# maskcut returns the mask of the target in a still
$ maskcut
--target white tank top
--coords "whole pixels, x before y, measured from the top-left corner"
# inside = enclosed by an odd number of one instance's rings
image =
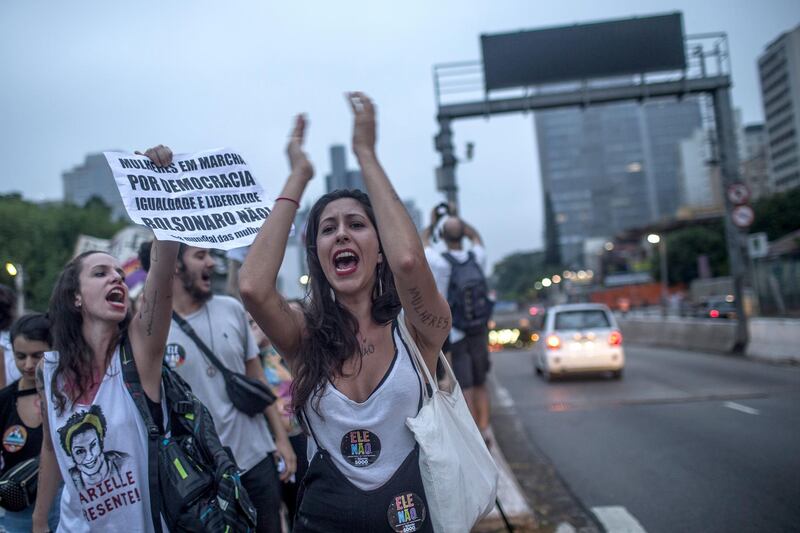
[[[410,354],[394,322],[391,330],[396,352],[393,361],[379,385],[363,403],[354,402],[328,382],[321,394],[319,405],[320,415],[312,408],[313,399],[305,406],[304,411],[313,436],[308,439],[308,461],[312,459],[317,450],[316,440],[328,453],[339,470],[357,487],[363,490],[371,490],[379,487],[388,481],[417,443],[405,423],[407,418],[416,416],[420,408],[422,383],[412,362]]]
[[[154,532],[150,509],[147,458],[147,432],[140,415],[124,384],[117,347],[101,384],[91,405],[67,403],[62,414],[56,414],[51,387],[51,379],[59,358],[58,352],[45,353],[44,375],[50,431],[59,467],[64,483],[58,532]]]

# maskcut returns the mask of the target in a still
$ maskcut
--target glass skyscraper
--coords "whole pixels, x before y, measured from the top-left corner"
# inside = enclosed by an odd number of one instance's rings
[[[630,102],[541,111],[534,113],[543,189],[551,198],[554,216],[551,222],[556,223],[562,262],[570,266],[582,266],[584,241],[591,238],[610,238],[622,231],[647,224],[675,214],[680,204],[679,143],[702,124],[701,106],[697,98],[687,98],[680,101],[674,99],[652,100],[646,103]]]

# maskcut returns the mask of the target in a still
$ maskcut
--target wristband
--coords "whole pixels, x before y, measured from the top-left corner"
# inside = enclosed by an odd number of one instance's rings
[[[295,204],[295,205],[299,210],[300,206],[300,205],[298,201],[293,199],[289,197],[280,196],[275,199],[276,202],[280,200],[284,200],[289,201]]]

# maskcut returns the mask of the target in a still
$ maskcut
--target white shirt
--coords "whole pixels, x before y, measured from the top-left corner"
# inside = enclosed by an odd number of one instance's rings
[[[460,263],[466,262],[470,251],[474,254],[476,262],[485,274],[486,260],[486,254],[482,245],[478,244],[474,244],[470,250],[452,250],[436,249],[430,246],[425,248],[425,255],[434,277],[437,288],[446,300],[449,286],[452,269],[451,265],[442,255],[445,251],[448,252]],[[464,332],[454,327],[450,331],[450,342],[453,343],[457,342],[465,337]]]
[[[406,419],[416,417],[421,403],[422,383],[412,362],[411,355],[394,323],[392,327],[392,335],[395,347],[395,357],[389,369],[379,385],[364,402],[359,403],[350,399],[329,382],[325,385],[319,401],[319,415],[314,409],[316,398],[312,398],[304,408],[304,412],[314,436],[308,439],[308,461],[312,459],[317,450],[315,438],[328,453],[339,471],[356,486],[363,490],[373,490],[383,485],[392,477],[416,444],[414,436],[406,425]]]
[[[4,351],[5,372],[6,386],[21,378],[21,374],[16,366],[13,352],[13,348],[10,339],[9,331],[8,330],[0,332],[0,347],[2,347]]]
[[[187,336],[176,322],[171,321],[164,362],[191,385],[194,394],[209,408],[222,444],[231,448],[238,467],[246,472],[263,460],[276,448],[264,416],[250,416],[235,408],[226,391],[224,377],[206,358],[202,351],[191,338]],[[249,327],[245,310],[239,301],[229,296],[215,295],[197,311],[184,317],[198,336],[228,369],[243,375],[246,371],[246,361],[259,357],[259,349]]]
[[[45,391],[48,402],[47,414],[55,453],[64,484],[61,502],[58,532],[80,533],[97,532],[137,532],[150,533],[154,531],[150,510],[147,447],[147,432],[139,412],[125,386],[117,347],[95,397],[90,405],[67,403],[63,412],[57,415],[51,388],[51,379],[59,358],[58,352],[47,352],[45,356],[44,373]],[[63,391],[63,383],[58,386]]]

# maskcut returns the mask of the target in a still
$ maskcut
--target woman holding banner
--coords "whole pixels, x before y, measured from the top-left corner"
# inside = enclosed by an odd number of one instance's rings
[[[450,329],[450,309],[437,289],[415,228],[379,162],[375,150],[376,133],[375,108],[368,97],[359,92],[347,94],[354,115],[353,146],[369,196],[358,190],[335,191],[322,197],[311,208],[306,231],[306,247],[310,279],[310,296],[304,306],[290,305],[277,289],[277,278],[294,215],[314,170],[302,150],[306,123],[303,116],[298,116],[287,148],[291,172],[274,207],[251,248],[239,275],[240,290],[247,309],[291,366],[295,378],[293,404],[308,426],[310,466],[302,484],[294,532],[380,531],[433,531],[418,465],[418,450],[412,433],[405,426],[406,417],[415,417],[421,405],[423,384],[398,329],[398,320],[404,320],[430,371],[434,371],[439,350]]]
[[[65,481],[61,505],[59,531],[81,532],[98,531],[153,531],[148,478],[147,431],[130,394],[126,391],[121,370],[120,346],[126,336],[131,341],[134,361],[154,419],[163,425],[161,398],[161,369],[172,309],[172,282],[179,242],[156,241],[152,249],[151,266],[143,294],[144,303],[134,317],[130,315],[129,296],[122,269],[117,259],[103,252],[85,252],[69,262],[58,278],[51,297],[49,315],[51,319],[55,351],[46,353],[36,378],[43,383],[44,433],[33,532],[47,531],[47,514],[59,483]],[[156,162],[165,159],[167,148],[159,147],[145,153]]]

